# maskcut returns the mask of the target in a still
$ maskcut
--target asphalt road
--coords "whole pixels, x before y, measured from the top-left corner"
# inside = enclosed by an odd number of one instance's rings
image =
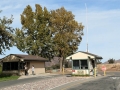
[[[120,82],[120,77],[119,79],[120,75],[120,72],[108,72],[105,74],[110,75],[112,76],[110,77],[111,76],[103,78],[95,80],[95,81],[90,80],[89,82],[89,80],[85,82],[83,81],[75,82],[70,85],[64,85],[64,87],[60,86],[63,88],[59,88],[59,87],[56,89],[56,88],[53,90],[113,90],[117,90],[116,87],[119,86],[120,86],[119,84]],[[29,83],[39,81],[45,79],[57,77],[62,76],[60,75],[52,75],[50,76],[42,76],[29,78],[16,80],[10,81],[0,82],[0,89],[3,88],[14,85]],[[100,72],[98,73],[102,75],[103,73],[104,72]],[[119,90],[120,90],[120,89],[117,89]],[[118,78],[115,78],[116,77]]]
[[[120,72],[107,72],[106,75],[111,75],[109,76],[104,77],[104,76],[99,78],[93,79],[95,80],[91,79],[83,81],[79,81],[70,83],[59,87],[52,89],[55,90],[120,90]],[[103,72],[99,72],[99,74],[103,74]]]
[[[41,76],[29,78],[21,79],[8,81],[0,82],[0,89],[3,88],[14,85],[18,85],[28,83],[39,81],[45,79],[46,79],[62,76],[60,75],[52,75],[48,76]]]
[[[87,83],[82,83],[82,84],[71,87],[67,89],[66,87],[66,90],[120,90],[120,77],[119,79],[115,79],[115,77],[105,77],[107,78],[102,78],[98,80],[86,82]]]

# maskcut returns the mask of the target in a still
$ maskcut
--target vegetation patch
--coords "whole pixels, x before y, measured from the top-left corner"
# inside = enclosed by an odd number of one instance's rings
[[[0,82],[3,81],[16,80],[20,77],[16,75],[3,74],[0,74]]]
[[[0,66],[0,82],[3,81],[16,80],[20,77],[17,75],[10,74],[6,74],[2,73],[2,68]]]
[[[87,74],[83,75],[77,74],[72,74],[73,77],[89,77],[91,75]]]

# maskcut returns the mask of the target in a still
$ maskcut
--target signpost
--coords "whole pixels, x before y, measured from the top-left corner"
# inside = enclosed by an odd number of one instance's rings
[[[106,67],[104,66],[102,66],[102,70],[104,73],[104,77],[106,74],[105,75],[106,70]]]

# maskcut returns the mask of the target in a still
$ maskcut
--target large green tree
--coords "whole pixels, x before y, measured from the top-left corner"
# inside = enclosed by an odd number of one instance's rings
[[[11,16],[12,17],[8,19],[8,18],[4,16],[3,18],[0,18],[0,54],[4,54],[4,52],[7,48],[9,51],[10,47],[12,47],[14,43],[14,35],[13,37],[14,28],[9,25],[11,25],[13,21],[13,17]],[[1,10],[0,12],[1,14]]]
[[[29,5],[26,7],[21,15],[21,20],[22,28],[16,30],[16,45],[18,48],[20,50],[29,54],[35,55],[39,55],[45,57],[57,56],[60,57],[60,70],[62,70],[62,67],[64,60],[65,57],[73,53],[77,50],[80,43],[82,39],[83,31],[83,25],[75,20],[75,16],[72,13],[72,12],[65,10],[63,6],[62,8],[56,10],[52,10],[49,12],[46,8],[42,9],[42,8],[40,5],[36,4],[36,9],[34,12],[32,9],[30,5]],[[53,55],[48,56],[51,51]]]
[[[35,55],[39,55],[44,57],[48,57],[48,54],[47,54],[50,49],[51,37],[51,33],[49,27],[49,21],[50,15],[46,7],[45,6],[43,10],[42,7],[40,5],[36,4],[35,6],[36,8],[34,12],[29,4],[27,7],[26,7],[21,15],[21,21],[22,27],[21,29],[17,29],[16,32],[16,45],[18,49],[29,54]]]
[[[62,7],[60,9],[54,10],[51,11],[51,20],[50,18],[52,28],[51,29],[53,36],[53,40],[52,38],[54,45],[54,51],[56,52],[57,56],[61,57],[60,60],[60,69],[62,72],[62,67],[64,63],[64,58],[67,56],[72,54],[73,53],[77,50],[80,43],[82,39],[83,31],[84,26],[80,23],[79,23],[75,20],[75,16],[72,14],[73,13],[64,9],[66,8]]]

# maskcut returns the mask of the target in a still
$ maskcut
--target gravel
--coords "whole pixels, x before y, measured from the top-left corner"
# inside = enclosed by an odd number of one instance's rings
[[[24,84],[21,84],[9,87],[8,87],[1,89],[0,90],[51,90],[51,89],[65,84],[68,83],[76,81],[91,78],[89,77],[72,77],[60,76],[62,77],[58,77],[47,79],[42,80],[35,82],[28,83]]]

